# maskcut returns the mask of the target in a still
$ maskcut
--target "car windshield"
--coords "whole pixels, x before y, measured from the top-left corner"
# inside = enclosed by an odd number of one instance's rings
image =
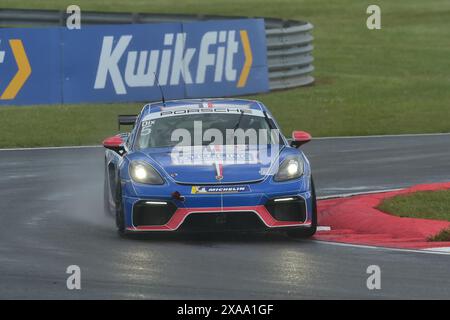
[[[194,114],[164,117],[151,120],[146,120],[142,121],[139,131],[136,147],[140,149],[160,147],[188,146],[215,145],[247,145],[270,144],[279,144],[279,132],[269,124],[267,118],[243,113],[234,113],[232,114]]]

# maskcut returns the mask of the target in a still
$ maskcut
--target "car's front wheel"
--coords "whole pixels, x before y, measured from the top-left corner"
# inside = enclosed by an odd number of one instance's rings
[[[121,185],[119,181],[117,184],[116,190],[115,203],[115,208],[116,224],[117,230],[120,236],[124,236],[125,234],[125,217],[123,204],[122,195]]]
[[[315,188],[313,179],[311,177],[311,191],[312,211],[311,226],[307,228],[302,228],[291,230],[287,232],[288,236],[295,238],[309,238],[313,236],[316,232],[317,228],[317,202]]]
[[[109,193],[110,195],[110,187],[109,189],[107,178],[108,180],[108,173],[105,167],[104,187],[103,192],[103,204],[104,212],[106,216],[111,216],[111,211],[110,198]]]

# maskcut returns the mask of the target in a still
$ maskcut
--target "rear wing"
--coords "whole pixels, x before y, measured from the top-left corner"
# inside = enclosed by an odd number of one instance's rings
[[[119,115],[118,118],[118,128],[120,131],[120,127],[123,125],[130,125],[134,126],[137,118],[137,115]]]

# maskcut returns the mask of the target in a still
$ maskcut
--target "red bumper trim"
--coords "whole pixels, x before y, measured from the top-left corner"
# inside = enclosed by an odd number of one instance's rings
[[[148,226],[143,226],[127,228],[127,231],[173,231],[177,230],[188,216],[193,213],[206,212],[240,212],[244,211],[249,212],[254,212],[268,228],[285,227],[308,226],[312,225],[310,221],[301,222],[297,221],[281,221],[274,219],[264,206],[260,205],[261,206],[247,206],[233,207],[219,208],[215,207],[203,208],[178,208],[168,223],[164,225]]]

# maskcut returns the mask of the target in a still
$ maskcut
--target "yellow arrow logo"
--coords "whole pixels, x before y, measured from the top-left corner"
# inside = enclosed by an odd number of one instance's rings
[[[9,42],[18,68],[17,72],[3,93],[0,98],[2,100],[10,100],[14,99],[27,80],[31,74],[32,70],[22,42],[20,39],[10,39]]]
[[[245,30],[240,30],[240,35],[243,46],[245,58],[245,62],[238,81],[237,86],[239,88],[244,87],[246,84],[247,80],[253,61],[253,57],[247,31]]]

